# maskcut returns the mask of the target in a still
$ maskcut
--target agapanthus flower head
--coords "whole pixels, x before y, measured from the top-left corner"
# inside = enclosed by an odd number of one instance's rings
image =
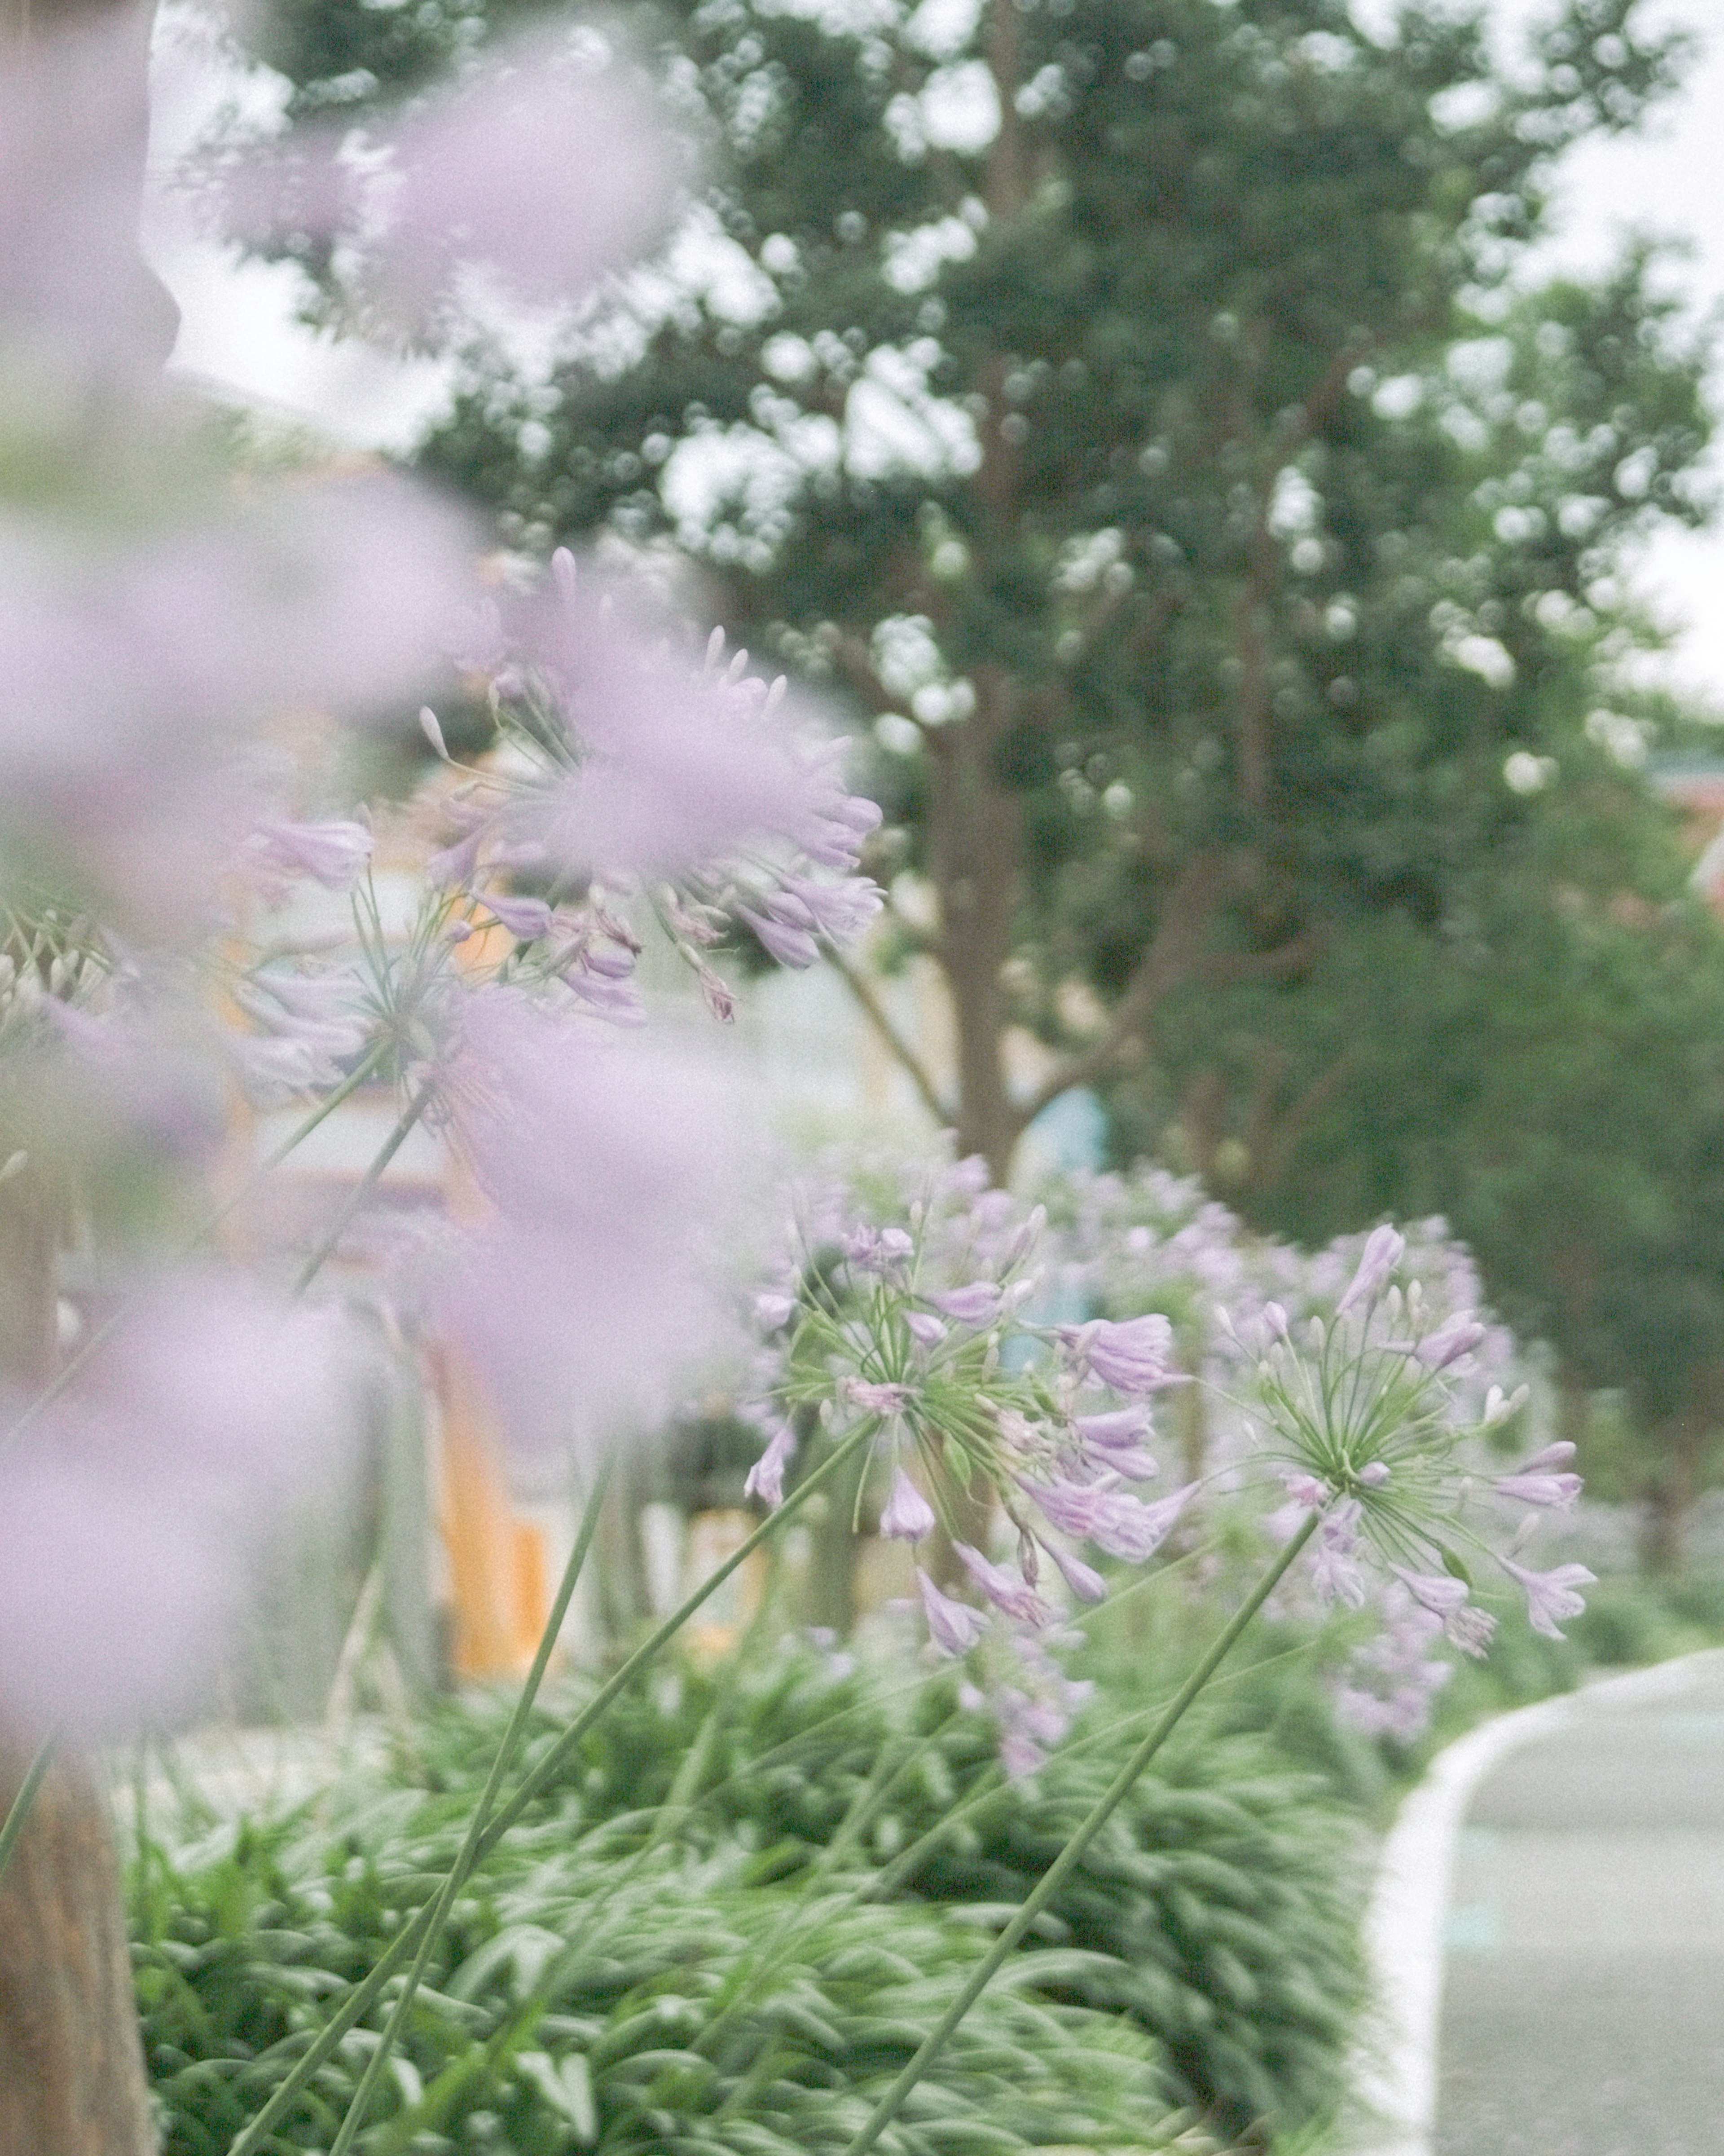
[[[722,1316],[712,1284],[723,1237],[736,1232],[745,1186],[736,1138],[738,1107],[712,1075],[670,1053],[591,1030],[535,1004],[520,992],[492,987],[471,993],[461,1014],[459,1049],[447,1083],[452,1134],[490,1205],[489,1217],[464,1238],[435,1287],[436,1306],[481,1370],[515,1441],[538,1452],[564,1450],[578,1434],[597,1440],[658,1421],[670,1404],[676,1379],[718,1337]]]
[[[1473,1604],[1460,1551],[1494,1557],[1468,1519],[1466,1498],[1478,1471],[1466,1448],[1480,1424],[1468,1409],[1469,1357],[1486,1337],[1484,1324],[1465,1306],[1432,1325],[1418,1277],[1403,1291],[1385,1288],[1388,1271],[1406,1255],[1395,1231],[1382,1229],[1372,1236],[1349,1283],[1350,1306],[1333,1326],[1283,1337],[1275,1327],[1270,1352],[1256,1363],[1251,1411],[1267,1425],[1253,1440],[1296,1504],[1321,1523],[1309,1562],[1311,1582],[1321,1598],[1362,1609],[1370,1598],[1368,1562],[1386,1567],[1418,1606],[1439,1620],[1450,1643],[1470,1655],[1484,1651],[1496,1620]],[[1542,1461],[1494,1483],[1499,1493],[1535,1506],[1572,1502],[1578,1480],[1551,1473]],[[1391,1337],[1410,1325],[1414,1338]]]
[[[115,1735],[147,1720],[160,1724],[198,1707],[224,1641],[231,1637],[269,1533],[338,1487],[357,1417],[351,1343],[329,1312],[281,1305],[231,1279],[201,1270],[131,1286],[136,1299],[116,1332],[81,1370],[73,1387],[34,1419],[0,1455],[0,1704],[13,1730],[67,1727],[83,1737]]]
[[[640,81],[592,35],[526,35],[490,53],[449,90],[406,116],[372,124],[357,157],[346,127],[304,128],[280,146],[264,146],[228,175],[224,208],[228,228],[254,247],[270,248],[300,234],[342,243],[353,293],[367,316],[420,335],[459,295],[459,272],[476,265],[501,281],[512,300],[542,304],[576,299],[598,278],[634,260],[666,231],[687,162]]]

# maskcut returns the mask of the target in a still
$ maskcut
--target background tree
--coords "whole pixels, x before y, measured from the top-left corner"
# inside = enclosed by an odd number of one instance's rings
[[[1631,125],[1672,75],[1672,49],[1634,42],[1628,5],[1584,0],[1535,42],[1533,72],[1511,86],[1495,72],[1477,28],[1412,9],[1380,45],[1325,0],[1219,7],[1209,0],[1074,0],[1070,7],[881,9],[865,32],[741,4],[634,13],[714,146],[714,179],[667,278],[642,280],[586,319],[549,379],[527,379],[495,343],[470,350],[465,385],[425,459],[498,508],[506,535],[529,547],[607,531],[638,547],[672,540],[720,582],[720,610],[793,666],[838,680],[885,725],[880,783],[898,824],[883,870],[918,873],[933,901],[900,918],[899,937],[941,967],[955,1013],[958,1137],[1003,1174],[1024,1123],[1064,1087],[1158,1054],[1176,991],[1301,976],[1340,923],[1388,906],[1439,922],[1454,880],[1515,810],[1500,781],[1506,753],[1541,753],[1578,716],[1574,692],[1621,613],[1607,586],[1621,552],[1652,513],[1694,516],[1685,479],[1705,439],[1697,353],[1677,344],[1643,253],[1605,281],[1511,300],[1507,276],[1538,224],[1549,160],[1582,131]],[[1013,1096],[1001,1047],[1020,1024],[1066,1052],[1029,1098]],[[1106,1017],[1075,1026],[1075,979],[1098,992]]]
[[[1557,1342],[1573,1383],[1622,1387],[1660,1439],[1654,1461],[1695,1457],[1719,1338],[1707,1163],[1716,1110],[1716,937],[1685,904],[1667,819],[1609,749],[1635,730],[1614,672],[1640,634],[1619,572],[1654,518],[1696,520],[1703,365],[1642,245],[1605,277],[1524,288],[1552,162],[1583,134],[1632,127],[1676,74],[1677,43],[1639,37],[1629,0],[1578,0],[1550,18],[1511,81],[1495,66],[1479,23],[1413,7],[1378,40],[1326,0],[1072,0],[842,11],[684,0],[627,16],[709,151],[711,181],[666,266],[587,311],[546,373],[480,338],[425,460],[495,508],[505,536],[531,551],[586,536],[698,561],[751,642],[841,686],[875,720],[898,950],[928,952],[949,987],[958,1047],[952,1101],[909,1041],[888,1034],[929,1101],[1002,1175],[1029,1117],[1075,1081],[1105,1088],[1121,1146],[1176,1141],[1219,1190],[1266,1224],[1312,1237],[1394,1210],[1444,1210],[1478,1250],[1493,1293],[1519,1323]],[[314,0],[285,17],[273,50],[308,115],[407,86],[485,33],[480,8],[378,12]],[[1058,1058],[1028,1096],[1013,1092],[1003,1048],[1013,1025],[1038,1034]],[[334,314],[342,295],[329,262],[310,262]]]

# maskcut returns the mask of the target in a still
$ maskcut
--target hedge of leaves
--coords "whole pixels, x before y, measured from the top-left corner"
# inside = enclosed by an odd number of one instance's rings
[[[1265,1736],[1200,1724],[1183,1736],[1142,1781],[1050,1907],[1039,1944],[1083,1950],[1051,1984],[1060,1998],[1122,2012],[1163,2048],[1172,2094],[1230,2138],[1255,2122],[1287,2133],[1328,2118],[1341,2097],[1347,2046],[1365,1984],[1357,1931],[1364,1882],[1357,1824],[1324,1780],[1296,1767]],[[653,1807],[665,1804],[685,1845],[709,1851],[739,1837],[789,1881],[838,1840],[846,1865],[873,1866],[906,1922],[915,1904],[994,1912],[1015,1907],[1045,1867],[1145,1724],[1119,1678],[1103,1686],[1074,1738],[1032,1782],[1002,1783],[987,1724],[955,1709],[948,1686],[907,1681],[897,1698],[871,1673],[807,1650],[788,1650],[740,1677],[684,1673],[675,1691],[638,1692],[603,1724],[546,1801],[558,1817],[644,1829]],[[465,1786],[481,1770],[487,1748],[475,1742],[470,1708],[432,1723],[418,1770],[439,1787]]]
[[[392,2068],[393,2090],[359,2144],[372,2156],[452,2151],[548,2156],[578,2150],[796,2156],[841,2149],[987,1944],[986,1932],[952,1913],[859,1902],[842,1881],[806,1902],[771,1881],[777,1866],[731,1836],[707,1852],[603,1825],[572,1833],[567,1808],[555,1806],[517,1832],[462,1901]],[[342,1788],[286,1819],[259,1825],[212,1824],[188,1841],[145,1838],[134,1868],[135,1955],[149,2068],[162,2115],[163,2156],[221,2156],[349,1982],[359,1976],[456,1850],[464,1811],[451,1797],[374,1785],[371,1796]],[[972,2156],[1047,2144],[1197,2149],[1167,2116],[1167,2078],[1153,2043],[1127,2020],[1073,2003],[1091,1980],[1080,1953],[1030,1953],[985,1996],[880,2146],[905,2156]],[[357,2027],[269,2144],[281,2151],[326,2149],[375,2039]]]

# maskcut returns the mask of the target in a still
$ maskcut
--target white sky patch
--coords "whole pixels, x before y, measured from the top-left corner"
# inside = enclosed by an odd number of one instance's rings
[[[1649,729],[1634,717],[1601,707],[1588,714],[1584,729],[1588,737],[1604,749],[1620,766],[1636,768],[1644,763],[1648,751]]]
[[[945,262],[968,259],[976,251],[977,239],[973,227],[960,216],[952,215],[908,232],[888,234],[885,247],[884,275],[895,289],[907,295],[926,289],[934,282]]]
[[[1512,683],[1516,672],[1514,660],[1506,647],[1496,639],[1479,634],[1460,636],[1446,646],[1444,654],[1455,665],[1477,675],[1494,689],[1504,690]]]
[[[899,0],[761,0],[761,13],[813,21],[831,35],[863,36],[895,29],[902,12]]]
[[[976,31],[980,20],[982,0],[922,0],[906,25],[906,41],[929,56],[942,60],[952,59],[965,49]]]
[[[939,68],[930,77],[920,96],[921,119],[926,140],[931,147],[975,155],[988,146],[998,134],[1001,116],[998,90],[992,73],[984,60],[972,59]]]
[[[1318,527],[1321,511],[1320,498],[1302,471],[1296,465],[1285,465],[1276,475],[1266,519],[1270,530],[1278,537],[1288,539],[1314,532]]]
[[[746,249],[722,231],[714,212],[702,204],[694,210],[671,240],[664,265],[672,285],[702,301],[714,318],[746,326],[756,325],[776,311],[780,303],[777,287]]]
[[[1511,790],[1521,795],[1527,795],[1541,790],[1557,773],[1558,767],[1556,758],[1538,756],[1522,749],[1511,753],[1503,765],[1503,778]]]
[[[982,451],[972,418],[962,406],[929,393],[926,375],[931,355],[917,357],[888,346],[870,352],[861,377],[852,387],[846,400],[844,463],[852,475],[861,480],[882,480],[906,472],[930,478],[971,473],[980,465]]]

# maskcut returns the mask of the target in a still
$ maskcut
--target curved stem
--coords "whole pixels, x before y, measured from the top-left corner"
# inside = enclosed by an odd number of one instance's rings
[[[1155,1725],[1126,1760],[944,2015],[889,2088],[869,2119],[846,2148],[843,2156],[861,2156],[872,2148],[974,2004],[1072,1871],[1315,1532],[1321,1516],[1312,1512],[1223,1630]]]
[[[51,1731],[38,1747],[0,1830],[0,1876],[4,1874],[53,1755],[57,1740],[57,1732]]]
[[[294,1295],[302,1294],[336,1249],[343,1233],[398,1151],[421,1120],[435,1092],[435,1080],[428,1078],[421,1085],[383,1144],[341,1206],[325,1238],[304,1265],[294,1285]]]
[[[612,1462],[607,1460],[597,1476],[530,1669],[471,1816],[458,1856],[433,1903],[408,1972],[332,2144],[329,2156],[345,2156],[365,2120],[373,2093],[395,2046],[457,1893],[471,1871],[480,1837],[490,1820],[504,1775],[511,1764],[564,1621],[575,1587],[593,1542],[611,1476]]]

